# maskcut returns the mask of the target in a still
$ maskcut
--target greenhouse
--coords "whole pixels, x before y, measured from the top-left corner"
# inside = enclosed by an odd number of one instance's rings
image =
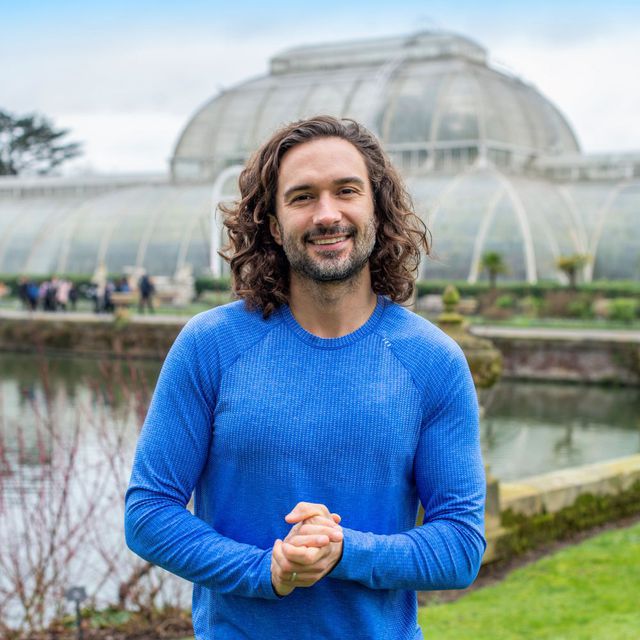
[[[250,154],[279,125],[321,112],[359,120],[376,133],[405,178],[418,210],[434,234],[434,255],[422,264],[420,277],[478,280],[480,257],[489,250],[503,254],[511,279],[532,282],[561,278],[554,263],[559,256],[578,254],[591,256],[583,274],[584,280],[635,278],[640,268],[640,153],[584,155],[568,120],[536,88],[510,73],[491,64],[487,51],[467,37],[441,32],[423,32],[411,35],[296,48],[273,57],[268,74],[230,88],[209,100],[187,123],[176,144],[169,175],[150,178],[0,179],[0,273],[92,273],[102,265],[113,273],[141,267],[154,274],[170,276],[189,266],[195,274],[224,274],[226,266],[216,253],[224,239],[216,207],[219,201],[235,198],[237,177]]]

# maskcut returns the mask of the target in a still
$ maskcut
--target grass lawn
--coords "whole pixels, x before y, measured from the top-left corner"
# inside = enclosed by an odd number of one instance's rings
[[[500,584],[475,591],[454,602],[430,605],[419,610],[419,621],[427,640],[636,640],[640,637],[640,523],[628,528],[605,533],[514,571]]]

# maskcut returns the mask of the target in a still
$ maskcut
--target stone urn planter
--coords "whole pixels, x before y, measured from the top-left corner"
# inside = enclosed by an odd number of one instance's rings
[[[502,372],[502,357],[500,351],[487,339],[477,337],[470,334],[463,316],[456,311],[460,298],[459,292],[454,286],[448,285],[443,293],[442,299],[444,310],[437,320],[437,325],[456,341],[463,350],[470,368],[477,391],[491,387],[499,380]],[[499,482],[497,478],[492,475],[487,464],[485,468],[487,487],[487,491],[485,515],[485,527],[488,543],[488,548],[485,557],[485,561],[490,561],[496,557],[496,542],[504,532],[500,524],[500,503]]]
[[[502,371],[502,355],[495,347],[490,340],[474,336],[468,331],[468,327],[462,315],[457,312],[457,307],[460,300],[460,296],[455,286],[449,285],[445,289],[442,297],[444,311],[437,319],[438,326],[457,342],[462,349],[466,357],[477,389],[485,389],[494,385],[500,378]]]

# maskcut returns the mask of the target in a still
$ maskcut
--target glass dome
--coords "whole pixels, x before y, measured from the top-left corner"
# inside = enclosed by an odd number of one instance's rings
[[[559,110],[532,86],[487,64],[487,52],[471,40],[453,34],[425,32],[406,37],[297,48],[272,58],[270,74],[239,85],[217,96],[198,111],[187,124],[177,143],[171,165],[174,178],[181,181],[212,179],[224,166],[244,162],[250,153],[272,132],[284,123],[321,113],[357,119],[375,132],[389,151],[422,149],[432,158],[436,150],[456,148],[469,149],[472,156],[496,149],[506,156],[508,164],[522,164],[541,154],[575,153],[580,150],[575,135]]]

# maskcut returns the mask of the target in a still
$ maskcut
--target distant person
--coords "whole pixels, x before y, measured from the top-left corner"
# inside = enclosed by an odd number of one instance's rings
[[[21,303],[25,309],[31,309],[28,292],[29,283],[26,277],[21,276],[18,281],[17,292],[18,298]]]
[[[139,313],[143,313],[145,308],[148,308],[151,313],[154,313],[153,300],[153,296],[155,292],[155,286],[150,276],[145,272],[140,279],[138,284],[139,294]]]
[[[115,285],[110,279],[106,284],[104,288],[103,301],[103,310],[107,313],[111,313],[116,309],[113,302],[112,295],[115,290]]]
[[[102,311],[103,289],[95,283],[91,283],[88,288],[87,293],[87,297],[93,302],[94,306],[94,312],[97,314]]]
[[[52,278],[52,281],[43,281],[40,287],[40,299],[42,303],[43,311],[52,312],[56,311],[57,305],[56,297],[57,295],[57,288],[58,282],[56,278]]]
[[[40,289],[36,283],[32,281],[28,281],[26,288],[26,293],[28,304],[28,308],[32,311],[36,311],[38,305],[40,294]]]
[[[126,277],[121,277],[116,284],[116,292],[125,293],[127,293],[131,291],[131,290],[130,286]]]
[[[79,297],[79,292],[78,288],[75,283],[71,283],[71,286],[69,290],[69,300],[72,310],[75,311],[77,310],[77,304]]]
[[[71,282],[65,279],[61,279],[58,284],[56,294],[56,301],[58,310],[66,311],[69,300],[69,294],[72,286]]]

